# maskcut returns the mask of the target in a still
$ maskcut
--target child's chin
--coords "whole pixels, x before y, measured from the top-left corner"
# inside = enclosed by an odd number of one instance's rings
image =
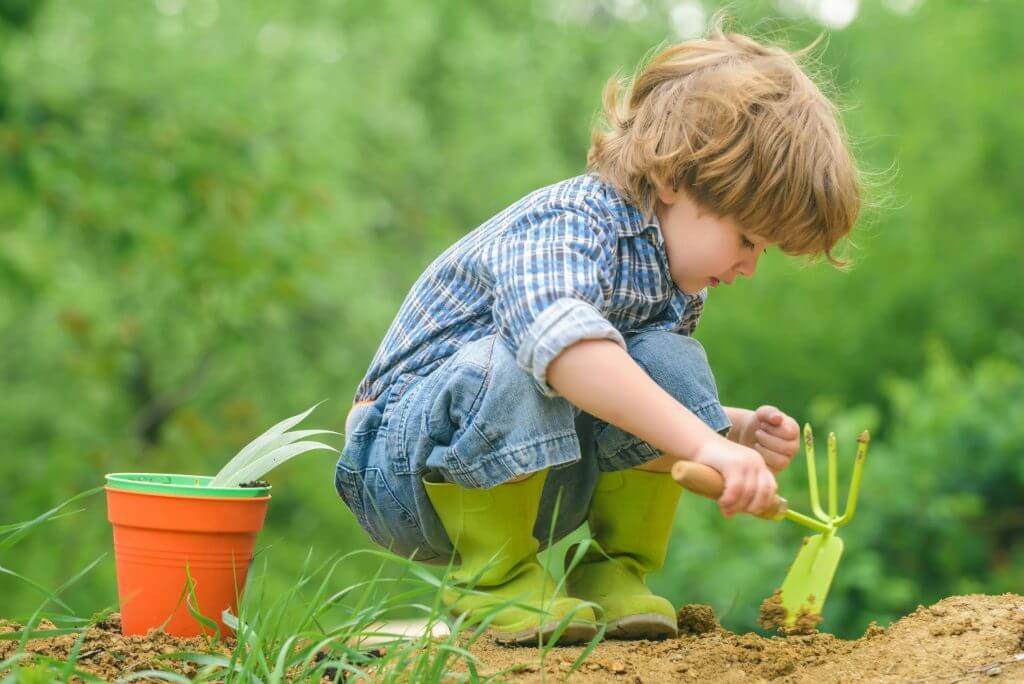
[[[682,283],[677,283],[677,286],[683,293],[691,296],[697,294],[703,290],[708,286],[707,282],[698,283],[692,282],[684,282]]]

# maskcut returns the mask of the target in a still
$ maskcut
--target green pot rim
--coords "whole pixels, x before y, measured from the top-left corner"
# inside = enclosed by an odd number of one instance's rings
[[[198,496],[237,498],[254,498],[266,496],[272,487],[269,485],[265,487],[210,487],[206,484],[214,478],[210,476],[202,476],[166,473],[136,473],[110,473],[105,476],[108,487],[119,490],[169,495]]]

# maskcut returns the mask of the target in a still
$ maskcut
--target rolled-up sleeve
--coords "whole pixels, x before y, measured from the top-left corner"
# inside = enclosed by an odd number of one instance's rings
[[[612,285],[611,271],[615,253],[615,236],[607,234],[601,222],[581,211],[563,209],[548,211],[533,217],[527,224],[491,245],[482,256],[492,279],[494,296],[493,313],[499,336],[515,354],[519,365],[532,375],[540,391],[551,398],[558,395],[547,383],[547,369],[552,360],[567,347],[583,339],[610,339],[626,348],[624,339],[602,313]]]

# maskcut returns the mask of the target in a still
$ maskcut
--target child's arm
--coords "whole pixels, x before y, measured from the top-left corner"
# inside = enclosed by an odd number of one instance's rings
[[[719,502],[722,512],[728,516],[738,512],[759,513],[774,503],[777,487],[774,478],[760,455],[752,449],[730,441],[719,435],[653,381],[618,343],[605,339],[584,339],[564,349],[547,367],[547,381],[559,394],[584,411],[638,437],[665,454],[709,465],[723,474],[726,488]]]

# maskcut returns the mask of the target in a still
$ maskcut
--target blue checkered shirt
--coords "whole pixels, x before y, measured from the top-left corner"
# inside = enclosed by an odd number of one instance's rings
[[[543,188],[523,198],[459,240],[436,259],[416,281],[385,336],[356,392],[356,402],[375,398],[406,373],[425,377],[465,344],[494,333],[515,353],[519,365],[533,376],[539,390],[550,397],[558,396],[546,381],[547,366],[564,349],[582,339],[611,339],[625,348],[623,335],[660,329],[690,335],[698,323],[707,291],[689,296],[676,287],[671,278],[661,230],[656,217],[649,222],[611,186],[593,175],[583,175]]]

